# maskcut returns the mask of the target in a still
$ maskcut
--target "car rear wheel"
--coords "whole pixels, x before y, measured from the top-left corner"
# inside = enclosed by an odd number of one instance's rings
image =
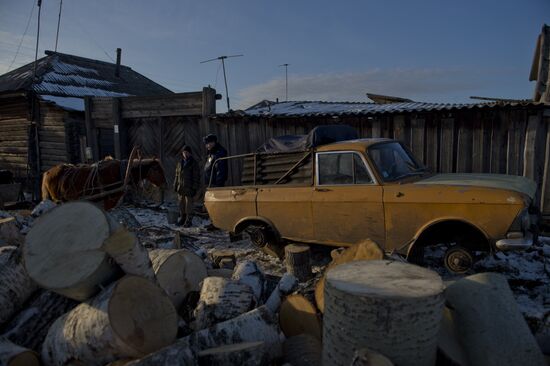
[[[459,245],[455,245],[447,249],[443,259],[445,268],[452,273],[459,274],[463,274],[474,268],[473,267],[474,263],[474,257],[472,253],[468,249],[464,247]]]
[[[281,242],[277,239],[277,235],[273,231],[271,228],[265,225],[249,225],[245,231],[249,236],[251,241],[259,248],[265,253],[271,256],[276,257],[280,259],[284,258],[284,247]]]

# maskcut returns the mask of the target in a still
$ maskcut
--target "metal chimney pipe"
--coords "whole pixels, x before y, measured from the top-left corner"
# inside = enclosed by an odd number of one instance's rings
[[[118,77],[120,76],[120,72],[121,56],[121,48],[117,48],[116,51],[116,61],[115,76]]]

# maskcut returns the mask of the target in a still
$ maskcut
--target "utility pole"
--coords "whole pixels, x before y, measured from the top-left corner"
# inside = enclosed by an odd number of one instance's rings
[[[38,17],[37,32],[36,45],[35,54],[34,71],[33,76],[33,80],[36,78],[37,64],[38,49],[39,45],[40,25],[40,21],[41,9],[42,0],[37,0],[38,10]]]
[[[57,28],[56,37],[55,48],[55,52],[57,52],[58,45],[58,41],[60,25],[61,16],[62,10],[62,6],[63,0],[60,0],[59,12]]]
[[[201,64],[217,60],[221,60],[223,71],[226,94],[227,108],[229,112],[230,110],[230,101],[228,91],[227,79],[226,75],[225,64],[225,59],[235,57],[240,57],[245,56],[242,54],[238,54],[240,55],[220,56],[216,58],[207,60],[200,62]]]
[[[291,64],[286,63],[278,66],[282,67],[285,66],[285,101],[288,101],[288,66]]]

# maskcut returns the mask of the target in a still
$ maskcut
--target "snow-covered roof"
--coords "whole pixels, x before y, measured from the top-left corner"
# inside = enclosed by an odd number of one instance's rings
[[[106,97],[141,96],[173,94],[170,90],[134,71],[129,67],[121,65],[119,76],[115,75],[116,64],[112,63],[85,58],[77,56],[46,51],[46,56],[37,61],[37,68],[36,79],[33,81],[34,67],[34,62],[0,76],[0,93],[18,91],[34,91],[39,94],[44,94],[69,97],[97,96]]]
[[[64,97],[48,95],[41,95],[40,98],[45,101],[52,103],[63,109],[71,111],[84,111],[85,109],[84,99],[76,97]]]
[[[417,102],[404,102],[384,104],[353,102],[334,102],[312,101],[301,101],[275,102],[263,101],[243,111],[243,115],[255,116],[278,117],[330,116],[339,115],[362,115],[388,113],[399,113],[414,112],[437,111],[490,107],[506,105],[530,105],[538,103],[526,102],[498,102],[476,103],[439,103]]]

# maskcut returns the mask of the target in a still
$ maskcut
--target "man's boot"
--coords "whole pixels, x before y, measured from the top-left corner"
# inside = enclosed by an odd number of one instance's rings
[[[187,215],[187,216],[184,222],[183,226],[184,228],[188,228],[192,226],[192,215]]]
[[[187,215],[185,214],[181,214],[180,218],[177,223],[178,226],[180,226],[184,225],[187,221]]]

